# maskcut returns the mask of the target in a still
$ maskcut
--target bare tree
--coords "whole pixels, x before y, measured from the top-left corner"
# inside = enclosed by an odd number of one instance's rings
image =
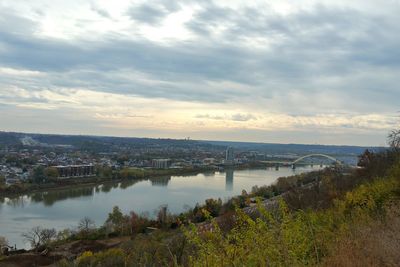
[[[0,236],[0,248],[4,246],[8,246],[8,242],[6,238],[2,236]]]
[[[0,237],[0,257],[3,253],[3,255],[8,255],[8,249],[9,251],[8,243],[7,239],[5,237],[1,236]]]
[[[30,243],[31,247],[36,248],[42,243],[40,242],[42,242],[40,233],[41,229],[39,226],[33,228],[27,232],[22,234],[23,239]]]
[[[392,130],[388,136],[388,142],[390,146],[391,147],[395,149],[400,149],[400,129],[396,129],[398,130]]]
[[[92,219],[88,217],[83,217],[79,222],[78,226],[78,230],[82,232],[87,234],[88,233],[94,229],[95,229],[95,223]]]
[[[46,229],[39,227],[41,226],[36,226],[26,233],[23,233],[22,236],[27,242],[29,242],[32,247],[36,249],[37,248],[42,245],[44,245],[48,243],[53,239],[55,238],[57,233],[55,229]]]
[[[46,244],[51,241],[56,237],[57,233],[55,229],[53,228],[51,229],[42,229],[41,233],[41,237],[43,244]]]

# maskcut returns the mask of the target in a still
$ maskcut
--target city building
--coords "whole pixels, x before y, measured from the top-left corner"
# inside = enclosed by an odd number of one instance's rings
[[[203,158],[203,163],[204,165],[208,165],[215,164],[215,160],[216,162],[215,158],[205,158],[204,160]]]
[[[234,151],[233,147],[228,147],[226,151],[226,155],[224,163],[228,165],[232,165],[234,162]]]
[[[159,169],[165,169],[169,168],[169,167],[171,164],[171,160],[169,159],[154,159],[152,162],[152,167]]]
[[[87,177],[94,176],[95,174],[95,169],[94,165],[70,165],[66,166],[55,166],[58,172],[59,176],[59,178],[64,178],[83,177]]]

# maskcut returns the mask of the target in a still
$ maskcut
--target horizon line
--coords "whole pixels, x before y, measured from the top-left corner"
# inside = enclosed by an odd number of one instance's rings
[[[22,134],[47,135],[65,136],[86,137],[102,137],[119,138],[123,138],[127,139],[131,138],[144,139],[148,139],[175,140],[205,142],[216,142],[239,143],[259,144],[264,145],[295,145],[318,146],[322,146],[345,147],[349,147],[372,148],[387,148],[387,146],[375,146],[357,145],[335,144],[326,144],[294,143],[277,143],[271,142],[249,141],[243,141],[221,140],[199,139],[182,138],[182,139],[177,138],[163,137],[153,137],[131,136],[120,136],[104,135],[98,134],[100,135],[88,134],[76,134],[54,133],[28,132],[20,131],[12,131],[0,130],[0,133],[11,133]]]

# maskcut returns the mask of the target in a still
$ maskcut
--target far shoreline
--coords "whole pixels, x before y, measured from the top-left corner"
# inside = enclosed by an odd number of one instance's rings
[[[70,189],[82,187],[86,187],[100,185],[106,183],[116,183],[124,181],[145,181],[154,178],[169,176],[178,176],[195,175],[205,173],[214,173],[218,171],[223,171],[227,169],[241,170],[250,169],[261,169],[270,167],[266,165],[256,164],[248,164],[242,165],[231,166],[221,169],[213,167],[208,167],[188,169],[176,169],[176,172],[173,171],[175,169],[166,169],[172,171],[168,174],[155,174],[142,177],[128,178],[120,178],[122,177],[114,178],[98,177],[94,176],[85,178],[73,178],[56,181],[59,183],[38,184],[25,183],[8,186],[9,188],[13,187],[17,191],[8,192],[4,190],[0,192],[0,198],[14,198],[30,194],[44,192]]]

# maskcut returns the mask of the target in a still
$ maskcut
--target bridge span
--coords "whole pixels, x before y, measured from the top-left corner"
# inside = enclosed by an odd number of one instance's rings
[[[275,164],[279,169],[279,165],[284,166],[291,166],[293,170],[294,169],[296,168],[296,164],[300,162],[305,159],[315,157],[326,158],[334,162],[334,164],[341,165],[342,165],[342,162],[335,158],[329,155],[316,153],[312,153],[314,154],[310,154],[302,156],[291,162],[289,161],[261,161],[264,163],[271,164]]]

